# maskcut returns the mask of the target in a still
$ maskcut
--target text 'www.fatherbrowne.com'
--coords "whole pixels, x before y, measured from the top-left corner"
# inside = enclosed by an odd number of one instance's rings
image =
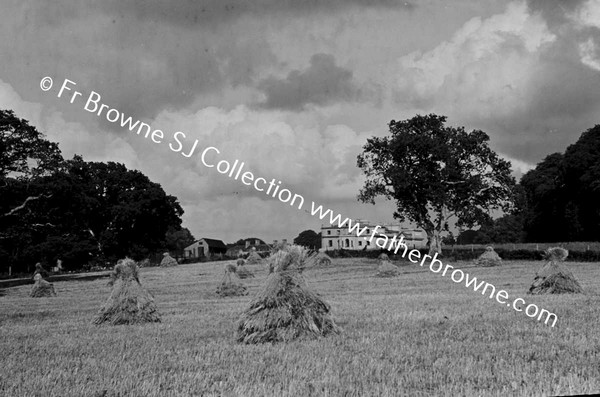
[[[391,238],[377,231],[383,227],[377,225],[368,232],[370,226],[365,226],[361,229],[360,223],[347,218],[343,220],[339,213],[336,217],[330,209],[324,211],[322,206],[315,207],[313,202],[312,215],[318,215],[321,220],[329,216],[330,224],[337,224],[341,229],[345,224],[349,234],[360,237],[365,234],[370,235],[362,237],[371,243],[375,240],[375,245],[380,248],[385,249],[397,255],[401,252],[402,258],[406,258],[413,263],[418,263],[422,267],[428,265],[430,271],[445,277],[449,275],[452,281],[456,283],[464,283],[466,288],[472,288],[474,292],[479,292],[483,295],[489,294],[490,299],[494,299],[499,303],[511,307],[518,312],[524,312],[529,318],[535,318],[539,321],[544,320],[545,324],[554,327],[558,319],[556,314],[540,308],[534,304],[525,305],[526,301],[520,297],[511,301],[508,292],[504,290],[497,290],[495,286],[485,281],[481,281],[460,269],[455,269],[454,266],[448,264],[444,265],[436,253],[433,257],[429,255],[422,255],[420,251],[416,249],[409,250],[404,241],[404,235],[399,238],[395,235]]]

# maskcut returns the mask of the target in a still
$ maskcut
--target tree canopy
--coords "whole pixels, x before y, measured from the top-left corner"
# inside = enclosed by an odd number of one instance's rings
[[[537,242],[584,241],[596,241],[600,236],[600,212],[598,205],[600,201],[600,124],[583,133],[576,143],[569,146],[564,153],[555,153],[547,156],[535,168],[524,175],[520,183],[525,192],[526,197],[524,229],[527,241]]]
[[[402,221],[409,219],[427,232],[430,246],[430,255],[441,252],[441,233],[448,230],[448,221],[454,216],[458,226],[472,227],[490,220],[489,212],[494,209],[509,211],[512,207],[515,181],[511,174],[510,162],[500,158],[488,145],[489,137],[484,131],[476,130],[467,133],[463,127],[445,127],[446,117],[432,114],[424,116],[419,115],[404,121],[390,121],[389,126],[390,136],[373,137],[368,140],[357,160],[358,167],[362,169],[367,179],[357,198],[363,202],[375,203],[375,198],[379,196],[396,201],[397,209],[393,216]]]
[[[48,141],[34,126],[30,126],[27,120],[16,117],[13,111],[0,109],[0,182],[9,175],[19,178],[29,178],[47,173],[58,169],[63,160],[58,144]]]
[[[305,230],[299,234],[295,239],[294,237],[293,243],[299,245],[313,249],[317,249],[321,248],[321,235],[312,230]]]
[[[35,262],[55,263],[60,258],[66,268],[77,269],[89,263],[111,261],[127,256],[139,259],[164,248],[179,249],[193,238],[187,229],[180,228],[183,211],[176,198],[165,193],[160,185],[151,181],[139,171],[129,170],[121,163],[86,162],[79,155],[65,162],[56,144],[48,141],[24,120],[17,119],[12,111],[0,111],[0,175],[2,182],[0,186],[0,272],[6,272],[9,264],[15,272],[27,272]]]

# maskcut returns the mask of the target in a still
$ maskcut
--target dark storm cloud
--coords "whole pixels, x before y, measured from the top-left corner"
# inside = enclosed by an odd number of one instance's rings
[[[580,21],[582,15],[589,19],[589,12],[582,12],[590,3],[577,1],[531,0],[525,8],[520,2],[511,3],[505,12],[483,20],[469,22],[470,29],[463,30],[446,43],[423,55],[418,54],[403,60],[404,68],[401,75],[402,91],[394,96],[399,103],[411,105],[421,111],[446,113],[456,123],[484,130],[489,133],[495,149],[511,158],[534,165],[550,153],[563,152],[567,146],[575,142],[583,132],[600,122],[600,61],[593,51],[600,43],[599,30],[588,21]]]
[[[550,28],[569,22],[568,14],[573,12],[582,4],[587,0],[528,0],[527,2],[529,9],[533,12],[540,12],[541,14],[547,22]]]
[[[66,78],[76,82],[78,90],[88,93],[92,90],[102,94],[102,103],[137,118],[150,119],[165,108],[178,109],[190,104],[201,95],[221,92],[224,88],[252,84],[260,70],[277,62],[258,20],[244,26],[225,24],[216,29],[182,29],[174,24],[162,21],[140,21],[131,13],[130,3],[109,7],[111,12],[99,12],[98,7],[105,7],[105,2],[88,4],[63,0],[53,2],[9,1],[4,11],[13,16],[0,25],[0,35],[12,39],[0,41],[0,53],[5,54],[1,79],[11,84],[27,101],[39,101],[42,96],[38,82],[42,76],[52,76],[56,82]],[[90,117],[87,113],[77,112],[65,101],[55,101],[55,105],[65,112],[76,113],[76,117]],[[116,129],[113,124],[105,123],[107,128]],[[249,29],[252,34],[241,34]],[[168,6],[178,8],[170,1]]]
[[[533,12],[540,12],[550,30],[557,34],[556,40],[552,45],[551,51],[545,52],[540,60],[537,72],[532,82],[532,96],[527,107],[518,114],[514,114],[507,120],[495,120],[507,134],[501,144],[506,151],[516,157],[535,162],[539,161],[549,153],[564,152],[567,146],[575,142],[584,131],[600,123],[600,86],[599,71],[592,68],[582,62],[582,55],[579,49],[580,44],[590,38],[600,43],[600,32],[592,28],[580,26],[573,20],[574,16],[586,0],[528,0],[528,7]]]
[[[277,15],[281,16],[328,12],[334,12],[353,7],[385,7],[412,11],[416,6],[412,3],[407,1],[385,0],[250,0],[205,0],[201,1],[187,0],[180,1],[148,0],[136,0],[128,2],[112,1],[100,2],[99,7],[110,14],[133,15],[140,19],[155,22],[167,22],[183,27],[214,26],[248,14],[259,17]]]
[[[494,120],[504,132],[500,144],[503,150],[517,158],[533,162],[537,162],[550,153],[564,151],[567,146],[575,142],[584,131],[600,122],[600,80],[596,71],[582,64],[575,49],[568,40],[554,44],[557,48],[539,69],[536,78],[532,82],[533,94],[527,107],[503,120]]]
[[[295,70],[291,72],[283,79],[278,79],[271,77],[260,82],[258,86],[266,95],[266,101],[260,105],[266,108],[275,108],[293,110],[299,110],[309,104],[324,105],[338,101],[345,101],[357,99],[360,95],[360,91],[353,82],[352,72],[336,65],[334,56],[326,54],[315,54],[311,58],[309,67],[303,71]]]
[[[3,12],[13,16],[0,25],[0,35],[11,38],[0,43],[0,50],[5,59],[1,78],[11,84],[26,100],[39,101],[41,96],[36,80],[48,74],[56,79],[68,78],[76,82],[80,90],[94,90],[102,94],[102,102],[136,118],[151,119],[165,108],[181,109],[203,95],[217,95],[225,89],[255,86],[261,72],[278,64],[268,39],[270,22],[284,23],[298,17],[338,12],[362,7],[377,8],[385,7],[410,11],[414,7],[410,2],[386,0],[358,0],[342,1],[243,0],[171,1],[153,0],[120,2],[110,0],[101,2],[64,0],[41,2],[29,0],[6,0]],[[341,73],[332,93],[345,98],[354,94]],[[57,103],[63,112],[73,113],[68,103]],[[308,100],[314,99],[312,88]],[[90,115],[78,113],[78,118]],[[109,123],[104,126],[113,129],[113,125]]]

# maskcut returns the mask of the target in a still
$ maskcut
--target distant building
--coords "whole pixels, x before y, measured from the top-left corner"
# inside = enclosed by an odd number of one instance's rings
[[[257,251],[258,253],[265,252],[270,252],[272,247],[260,239],[252,237],[253,238],[249,238],[243,239],[243,243],[241,246],[240,244],[232,245],[227,246],[226,255],[229,257],[234,258],[247,255],[251,251]]]
[[[207,257],[209,258],[215,255],[221,254],[225,254],[227,251],[227,247],[223,241],[214,239],[201,238],[190,245],[184,249],[184,254],[186,258],[198,258]]]
[[[347,225],[341,228],[335,225],[326,226],[322,225],[321,230],[322,246],[322,250],[336,250],[340,249],[351,250],[379,250],[381,248],[375,244],[377,238],[384,235],[391,239],[396,236],[398,241],[403,235],[403,242],[410,248],[425,248],[427,245],[427,236],[425,230],[418,228],[405,228],[398,224],[388,224],[380,225],[372,241],[368,241],[377,225],[365,220],[356,219],[351,224],[359,223],[361,232],[366,227],[365,232],[359,237],[355,232],[349,232]]]

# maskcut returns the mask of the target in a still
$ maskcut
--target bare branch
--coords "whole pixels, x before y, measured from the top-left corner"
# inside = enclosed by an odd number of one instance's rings
[[[45,226],[56,227],[56,225],[46,222],[48,223],[40,224],[42,223],[37,223],[30,225],[33,227],[43,227]]]
[[[486,191],[496,187],[497,186],[490,186],[483,188],[476,192],[473,196],[477,196]]]
[[[448,185],[454,185],[467,183],[467,181],[453,181],[455,182],[447,181],[441,181],[441,183]]]
[[[12,215],[16,212],[21,210],[25,208],[28,203],[34,200],[37,200],[43,197],[48,198],[52,196],[51,194],[47,195],[44,194],[37,196],[30,196],[26,198],[24,202],[20,205],[14,208],[10,211],[9,212],[4,214],[3,216],[8,216]]]

